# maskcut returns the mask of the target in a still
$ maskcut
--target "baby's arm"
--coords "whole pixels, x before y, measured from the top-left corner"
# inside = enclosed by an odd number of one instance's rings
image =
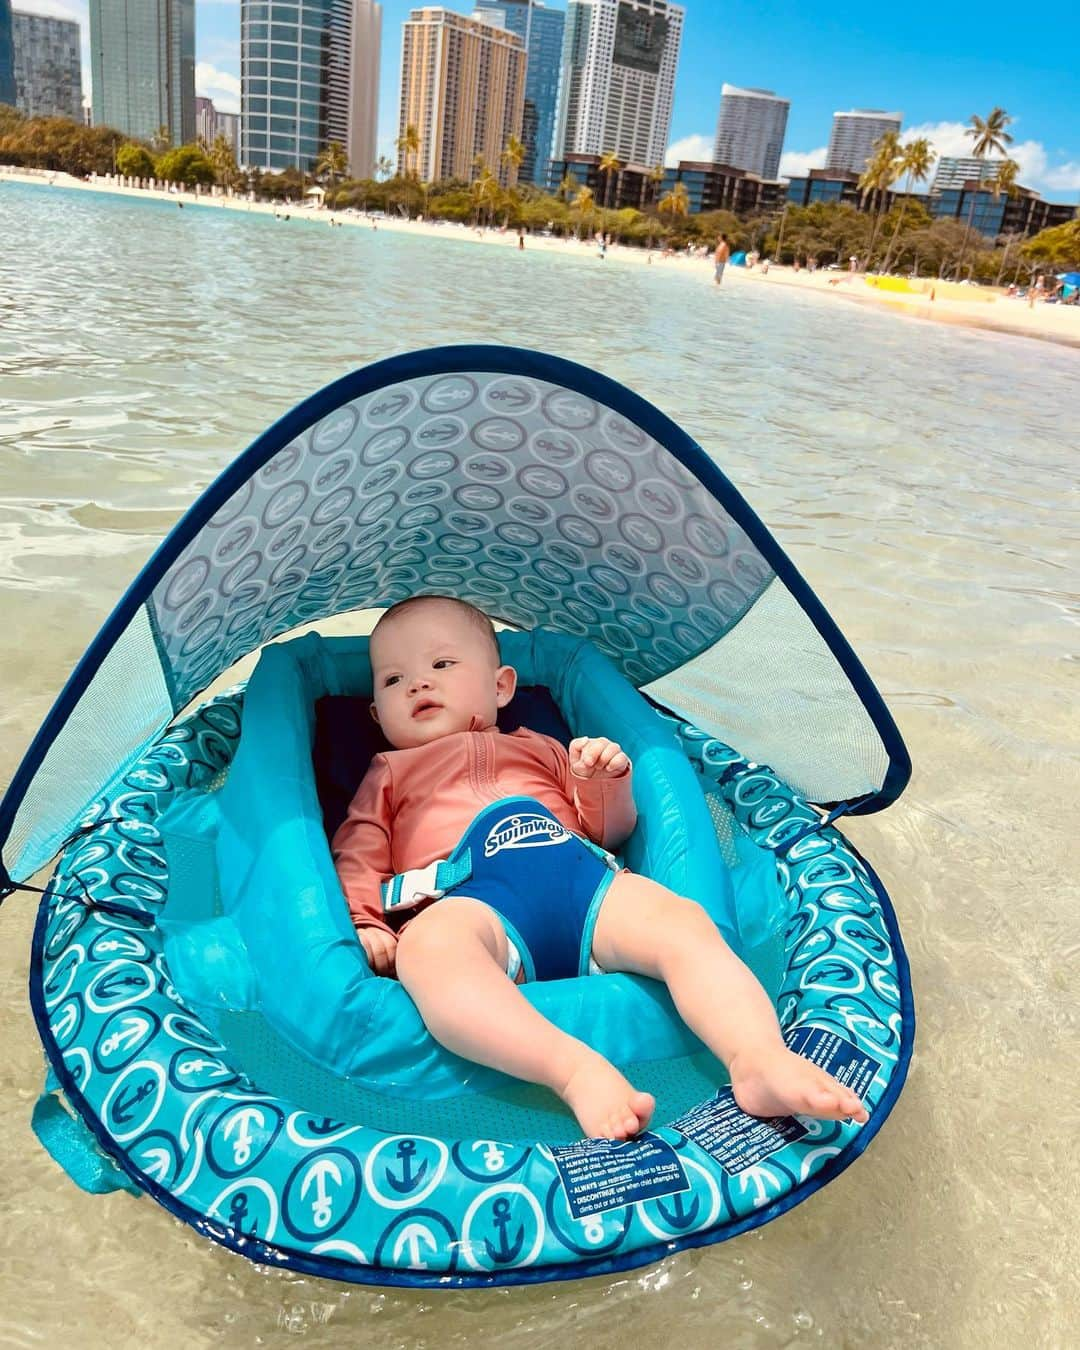
[[[605,738],[578,737],[570,743],[565,784],[590,838],[608,849],[617,849],[633,831],[638,819],[632,793],[632,770],[630,760],[618,744]]]
[[[346,818],[334,835],[331,848],[338,876],[360,941],[370,966],[379,975],[392,975],[394,971],[397,936],[384,917],[381,900],[381,887],[393,874],[390,833],[392,782],[388,764],[382,756],[376,756],[350,804]]]

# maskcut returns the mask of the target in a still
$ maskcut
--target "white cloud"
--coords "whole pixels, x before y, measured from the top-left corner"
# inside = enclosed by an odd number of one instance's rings
[[[88,20],[88,1],[66,3],[62,0],[21,0],[14,8],[24,13],[70,20],[86,24]]]
[[[712,137],[701,134],[692,134],[670,144],[665,155],[665,166],[676,166],[681,160],[711,162],[712,158],[714,141]]]
[[[195,68],[195,81],[196,93],[200,96],[213,99],[216,111],[239,113],[240,109],[241,82],[237,76],[205,62],[198,62]]]
[[[1080,162],[1070,161],[1047,171],[1044,178],[1045,185],[1053,191],[1062,192],[1080,192]]]
[[[1024,186],[1032,188],[1047,197],[1080,190],[1080,163],[1073,161],[1051,165],[1051,158],[1042,142],[1030,139],[1015,142],[1008,147],[1007,153],[1019,166],[1019,181]],[[967,124],[962,122],[938,122],[921,124],[903,129],[900,140],[905,143],[920,137],[927,139],[937,157],[971,157],[973,142],[967,131]]]
[[[823,146],[808,152],[787,151],[782,154],[779,166],[780,177],[804,177],[811,168],[823,168],[826,161],[827,147]]]

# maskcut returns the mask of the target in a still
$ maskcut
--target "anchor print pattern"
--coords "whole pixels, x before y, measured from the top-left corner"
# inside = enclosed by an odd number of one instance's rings
[[[158,928],[98,911],[73,919],[75,901],[49,897],[37,981],[47,1010],[45,1040],[72,1104],[102,1125],[113,1150],[146,1188],[187,1215],[207,1215],[204,1231],[257,1258],[288,1265],[291,1253],[302,1253],[308,1269],[339,1275],[352,1261],[354,1278],[364,1279],[365,1261],[422,1279],[477,1279],[627,1257],[709,1232],[718,1236],[813,1179],[857,1138],[856,1128],[841,1122],[792,1131],[790,1141],[736,1174],[675,1128],[658,1121],[654,1132],[678,1155],[683,1182],[669,1192],[573,1217],[561,1178],[541,1140],[532,1145],[489,1138],[448,1142],[395,1134],[311,1111],[261,1090],[230,1063],[229,1052],[172,988]],[[785,906],[779,922],[788,960],[777,1002],[784,1029],[818,1028],[835,1034],[879,1068],[865,1089],[873,1113],[907,1049],[894,931],[872,876],[835,829],[816,829],[818,814],[765,766],[748,764],[733,749],[673,717],[670,727],[708,792],[718,794],[736,829],[773,854]],[[124,892],[128,904],[154,916],[168,887],[166,859],[153,822],[179,793],[208,780],[230,761],[239,731],[241,696],[233,691],[181,720],[88,810],[85,823],[103,823],[69,849],[59,866],[53,890],[108,900]],[[560,409],[580,426],[557,433],[580,438],[607,414],[576,397]],[[460,403],[471,387],[459,380],[445,395]],[[399,417],[402,409],[385,393],[383,416]],[[362,425],[359,412],[337,429]]]

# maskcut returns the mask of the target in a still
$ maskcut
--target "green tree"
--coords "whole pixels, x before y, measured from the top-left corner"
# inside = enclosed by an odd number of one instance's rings
[[[227,188],[236,188],[240,175],[231,142],[224,134],[218,133],[209,151],[208,157],[213,167],[217,183]]]
[[[116,154],[117,171],[125,177],[144,178],[153,177],[155,172],[154,160],[147,149],[141,144],[129,142],[119,147]]]
[[[585,224],[588,220],[591,229],[591,224],[595,211],[595,202],[593,190],[586,186],[581,186],[576,194],[572,205],[578,221],[578,239],[583,236]]]
[[[525,147],[521,140],[511,133],[500,158],[507,169],[507,185],[511,187],[516,183],[519,170],[525,155]]]
[[[1043,230],[1022,245],[1020,251],[1022,256],[1032,264],[1064,269],[1080,269],[1080,217],[1061,225]]]
[[[213,165],[204,153],[196,145],[185,145],[165,152],[157,159],[155,167],[155,176],[163,181],[191,186],[198,184],[212,184],[215,180],[215,173]]]
[[[673,219],[687,217],[689,213],[689,196],[685,184],[680,181],[675,183],[673,187],[658,203],[658,210],[662,216],[667,215]]]
[[[873,152],[859,180],[859,186],[864,202],[869,199],[874,205],[870,237],[863,262],[864,270],[869,270],[872,264],[874,247],[889,191],[899,176],[902,159],[897,131],[889,130],[874,143]]]
[[[169,129],[167,125],[160,125],[150,137],[150,148],[155,155],[160,155],[171,146],[172,137]]]
[[[1007,128],[1013,119],[1000,107],[994,106],[986,120],[973,114],[964,133],[973,140],[972,151],[974,156],[982,161],[996,154],[1004,156],[1013,139]],[[968,215],[967,228],[970,238],[975,207],[978,197],[978,189],[970,193],[971,199]],[[966,247],[962,251],[956,266],[955,276],[958,280],[967,251]]]
[[[571,173],[566,173],[560,182],[557,195],[559,201],[565,204],[568,200],[570,195],[578,186],[576,178]]]
[[[419,152],[421,143],[419,133],[415,125],[410,123],[405,128],[395,143],[399,153],[399,164],[403,170],[405,177],[416,177],[414,161]]]
[[[901,152],[898,168],[898,176],[908,175],[900,209],[882,266],[882,271],[887,273],[893,260],[898,238],[903,225],[913,183],[925,181],[936,158],[928,140],[921,138],[908,143]]]
[[[604,175],[605,188],[604,195],[604,206],[610,208],[611,204],[611,185],[613,177],[617,184],[619,174],[622,168],[622,163],[614,151],[607,151],[601,157],[599,163],[599,172]]]
[[[339,177],[343,177],[348,171],[348,158],[344,148],[338,141],[330,141],[324,147],[318,157],[314,166],[314,174],[316,178],[324,178],[328,180],[330,190],[334,188]]]
[[[389,157],[381,154],[376,161],[375,170],[375,177],[379,180],[384,180],[390,177],[393,172],[393,164]]]

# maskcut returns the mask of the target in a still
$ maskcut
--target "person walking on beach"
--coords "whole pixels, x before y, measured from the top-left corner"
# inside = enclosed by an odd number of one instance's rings
[[[720,233],[714,255],[714,281],[717,286],[721,285],[724,271],[730,256],[730,248],[725,233]]]

